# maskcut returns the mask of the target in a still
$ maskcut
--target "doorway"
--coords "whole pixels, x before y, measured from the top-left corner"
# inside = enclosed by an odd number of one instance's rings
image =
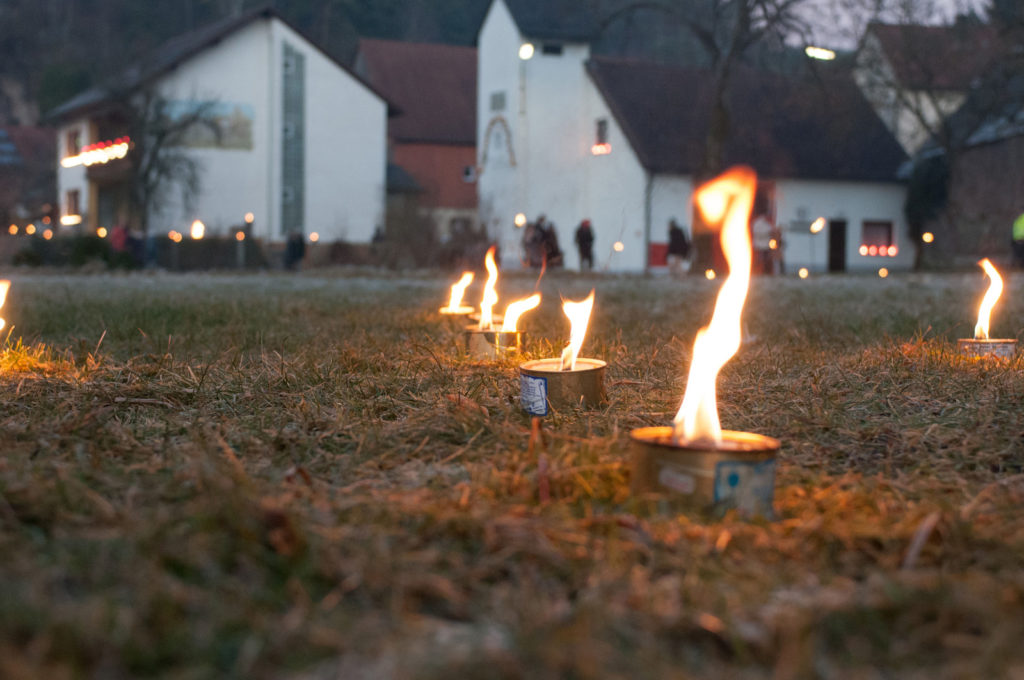
[[[828,248],[828,272],[842,272],[846,270],[846,250],[847,224],[846,220],[830,220],[829,225]]]

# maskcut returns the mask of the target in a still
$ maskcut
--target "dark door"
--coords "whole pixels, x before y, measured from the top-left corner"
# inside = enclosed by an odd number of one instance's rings
[[[829,223],[828,250],[828,272],[841,272],[846,270],[846,248],[847,222],[844,220],[831,220]]]

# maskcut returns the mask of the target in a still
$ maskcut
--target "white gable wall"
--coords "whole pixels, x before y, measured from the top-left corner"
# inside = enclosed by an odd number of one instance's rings
[[[816,234],[810,234],[809,224],[819,216],[832,220],[846,220],[846,270],[853,272],[875,271],[883,266],[891,270],[908,269],[913,266],[914,249],[903,214],[906,190],[903,185],[892,183],[846,182],[780,179],[776,181],[776,221],[783,230],[784,257],[788,274],[806,266],[812,272],[828,271],[829,227]],[[891,221],[893,225],[893,241],[899,252],[895,257],[861,256],[859,252],[864,221]]]

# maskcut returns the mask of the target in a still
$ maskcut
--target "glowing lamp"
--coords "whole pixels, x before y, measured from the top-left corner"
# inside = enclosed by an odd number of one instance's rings
[[[883,279],[888,277],[889,273],[888,269],[884,267],[883,267],[878,270],[878,276]]]
[[[193,240],[201,240],[205,234],[205,224],[201,221],[197,219],[191,224],[190,231],[190,235]]]
[[[32,235],[36,233],[36,228],[34,224],[31,223],[26,226],[25,230],[27,235]]]
[[[619,241],[616,241],[613,245],[613,250],[616,252],[623,252],[624,250],[624,246],[623,242]]]
[[[246,237],[244,231],[242,230],[238,230],[235,234],[235,239],[240,242],[244,241]]]
[[[100,239],[105,238],[108,234],[108,230],[104,227],[100,227],[96,230],[96,234]]]
[[[805,267],[803,267],[799,269],[798,274],[799,278],[804,279],[808,278],[809,274],[809,270]]]
[[[525,226],[527,222],[527,219],[524,213],[517,213],[514,218],[514,223],[517,228],[521,228]]]
[[[932,243],[934,240],[934,234],[931,232],[924,232],[921,237],[922,241],[925,243]]]
[[[521,44],[518,53],[519,58],[524,61],[531,59],[535,53],[535,46],[531,43],[528,42]]]
[[[77,214],[68,214],[70,215],[65,215],[60,218],[60,224],[64,226],[73,226],[81,224],[82,220],[82,216]]]
[[[316,243],[318,242],[320,237],[318,233],[319,232],[313,232],[309,234],[309,239],[311,243]]]
[[[53,233],[52,229],[47,228],[43,231],[42,235],[45,240],[51,240],[54,234]]]
[[[11,235],[15,235],[17,234],[19,230],[16,224],[11,224],[8,229],[8,233]]]

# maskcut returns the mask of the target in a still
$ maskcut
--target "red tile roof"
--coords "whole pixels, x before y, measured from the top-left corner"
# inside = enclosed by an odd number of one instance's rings
[[[868,29],[878,40],[900,83],[909,89],[946,90],[966,90],[990,65],[1000,50],[997,31],[990,25],[964,25],[942,26],[902,25],[872,23]]]
[[[475,48],[439,44],[415,43],[373,39],[364,39],[360,41],[359,65],[368,81],[398,107],[401,113],[389,121],[391,138],[398,142],[457,144],[475,145],[476,127],[476,87],[477,57]]]

